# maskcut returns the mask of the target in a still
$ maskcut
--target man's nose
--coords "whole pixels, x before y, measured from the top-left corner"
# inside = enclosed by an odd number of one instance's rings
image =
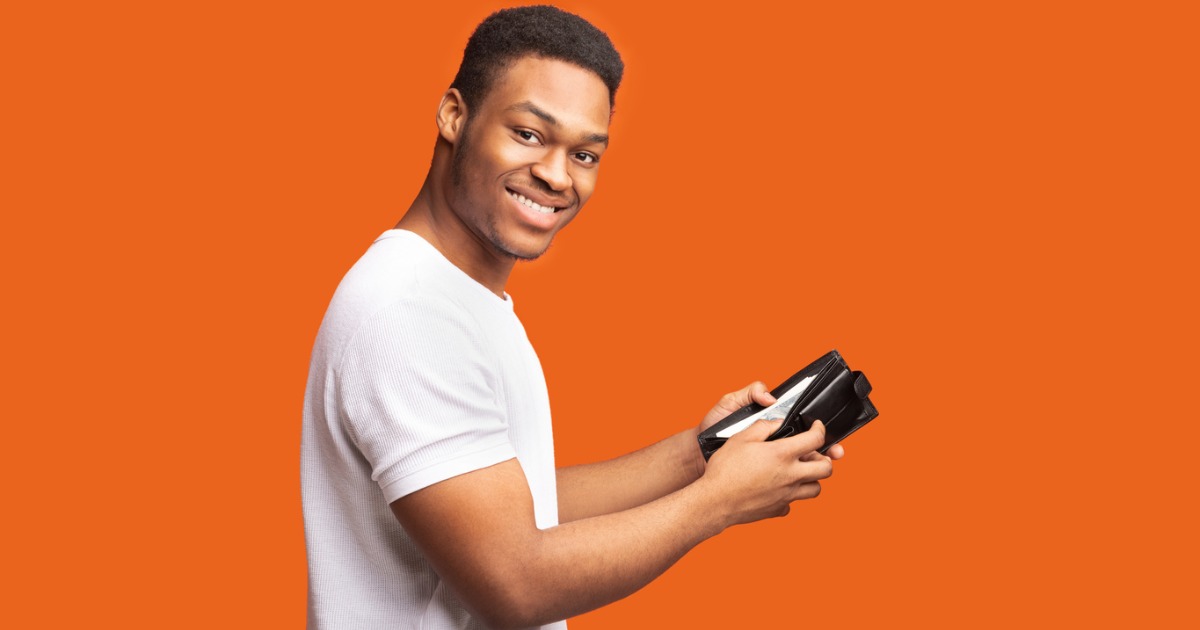
[[[572,183],[567,167],[567,156],[565,151],[550,151],[542,159],[534,164],[531,170],[533,175],[547,184],[554,192],[565,192],[570,188]]]

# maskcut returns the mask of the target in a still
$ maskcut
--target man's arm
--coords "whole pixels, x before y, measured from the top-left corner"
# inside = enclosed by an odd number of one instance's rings
[[[776,402],[762,382],[754,382],[739,390],[723,396],[697,427],[691,428],[638,451],[607,461],[566,467],[557,469],[557,491],[560,523],[631,509],[672,493],[697,480],[704,472],[706,465],[696,439],[699,433],[752,401],[765,406]],[[836,461],[844,451],[836,445],[828,454]]]
[[[536,528],[532,499],[522,470],[516,459],[442,481],[392,502],[393,513],[462,602],[490,626],[503,628],[537,625],[577,615],[625,597],[658,576],[695,545],[733,525],[787,514],[790,502],[818,495],[819,481],[832,473],[831,459],[814,453],[824,441],[823,424],[796,436],[770,442],[762,441],[779,426],[777,422],[760,422],[730,439],[710,462],[702,478],[680,490],[632,509],[583,519],[544,530]]]
[[[561,468],[556,470],[559,522],[563,523],[630,509],[650,502],[680,489],[697,480],[703,474],[704,462],[696,441],[697,431],[694,427],[635,452],[610,460]]]

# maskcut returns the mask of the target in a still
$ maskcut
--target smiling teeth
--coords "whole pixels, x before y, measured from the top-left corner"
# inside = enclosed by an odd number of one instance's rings
[[[509,194],[515,199],[529,208],[543,214],[549,214],[555,212],[557,208],[544,206],[536,203],[522,195],[509,191]]]

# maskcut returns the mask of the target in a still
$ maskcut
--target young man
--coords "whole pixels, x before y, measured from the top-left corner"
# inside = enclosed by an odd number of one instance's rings
[[[831,458],[815,453],[825,439],[822,425],[797,436],[765,442],[777,424],[762,422],[732,438],[706,465],[694,440],[698,432],[750,401],[774,402],[760,382],[725,396],[700,424],[632,454],[607,462],[555,470],[548,398],[540,365],[503,289],[516,261],[536,259],[580,210],[594,189],[623,65],[607,36],[582,19],[550,7],[525,7],[497,12],[479,26],[468,43],[460,71],[438,107],[433,161],[423,187],[396,228],[383,234],[343,279],[328,310],[314,348],[305,406],[302,462],[304,505],[309,564],[309,628],[392,628],[565,627],[561,620],[621,599],[654,579],[695,545],[733,525],[786,514],[792,501],[814,497],[832,470]]]

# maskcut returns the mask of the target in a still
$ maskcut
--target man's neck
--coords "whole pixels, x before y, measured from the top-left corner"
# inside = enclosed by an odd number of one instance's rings
[[[500,297],[505,298],[505,285],[516,261],[497,252],[488,242],[472,232],[446,205],[444,199],[439,199],[437,192],[431,182],[432,177],[427,177],[425,183],[405,214],[394,227],[416,233],[427,241],[447,259],[470,277]]]

